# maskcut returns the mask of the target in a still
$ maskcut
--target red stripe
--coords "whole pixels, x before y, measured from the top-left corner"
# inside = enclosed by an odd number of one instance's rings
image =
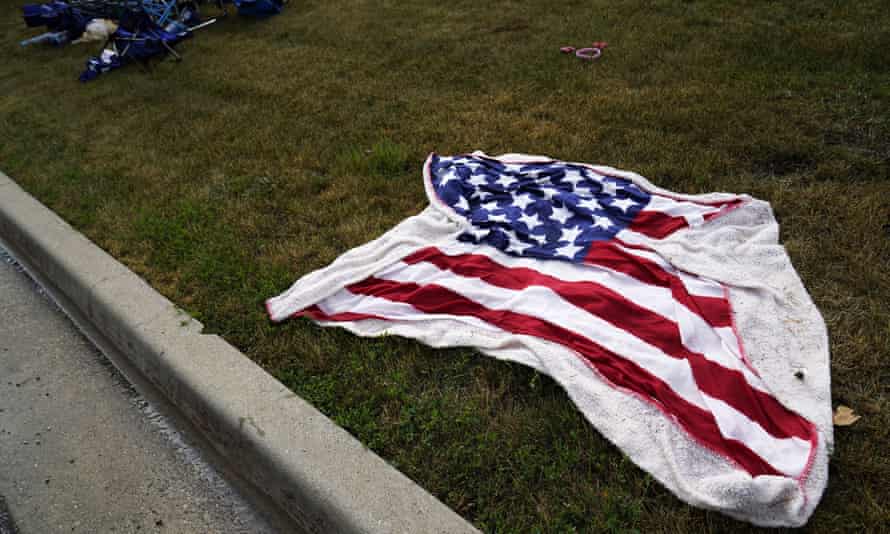
[[[705,446],[737,463],[752,476],[767,475],[785,476],[740,441],[723,437],[712,414],[688,402],[675,393],[669,385],[632,362],[621,357],[577,333],[534,317],[505,310],[489,309],[444,287],[383,280],[372,277],[347,287],[350,292],[410,304],[422,312],[475,317],[514,334],[528,335],[558,343],[578,352],[596,371],[613,384],[644,398],[672,417],[694,438]]]
[[[676,300],[701,317],[712,327],[732,327],[732,311],[727,298],[699,296],[690,294],[680,278],[665,270],[656,263],[624,250],[610,242],[594,242],[584,260],[588,264],[602,266],[627,275],[647,284],[671,289],[672,295]]]
[[[740,207],[744,203],[744,199],[739,198],[723,203],[716,203],[711,206],[714,207],[719,207],[719,211],[709,213],[703,216],[705,220],[709,221],[715,218],[726,214]]]
[[[628,228],[631,230],[655,239],[662,239],[680,229],[688,227],[685,217],[675,217],[662,212],[643,210],[636,215]]]
[[[634,243],[630,243],[617,238],[613,237],[611,241],[620,245],[625,248],[640,250],[650,252],[655,251],[651,247],[641,244]]]
[[[371,314],[366,314],[349,312],[345,312],[329,315],[323,311],[316,305],[314,305],[294,313],[291,317],[306,317],[320,321],[334,321],[347,322],[370,319],[390,320],[384,317]]]
[[[808,422],[786,408],[770,395],[752,387],[740,371],[727,368],[687,348],[683,343],[677,323],[632,302],[619,293],[592,281],[568,282],[529,268],[513,268],[502,265],[483,255],[466,254],[458,256],[448,256],[433,247],[416,252],[402,261],[409,264],[428,262],[443,270],[448,270],[462,276],[476,278],[495,286],[517,291],[533,286],[547,287],[568,302],[658,348],[671,357],[688,361],[695,381],[700,390],[712,397],[720,399],[762,426],[768,433],[778,438],[797,437],[803,439],[812,438],[811,428]]]
[[[688,227],[688,223],[683,216],[673,216],[660,211],[644,209],[635,216],[628,228],[634,231],[655,239],[663,239],[678,230]],[[717,208],[720,210],[703,214],[703,220],[708,221],[732,211],[742,205],[744,199],[737,199],[708,203],[684,199],[673,199],[679,202],[687,202],[710,208]],[[673,198],[668,196],[660,195],[666,198]]]
[[[672,295],[694,313],[700,316],[710,325],[715,328],[724,327],[731,327],[733,319],[731,306],[728,300],[723,297],[710,297],[690,294],[685,285],[679,277],[672,277],[671,282]]]

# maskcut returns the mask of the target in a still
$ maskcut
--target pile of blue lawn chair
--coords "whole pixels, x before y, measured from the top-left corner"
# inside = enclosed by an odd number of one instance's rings
[[[87,82],[104,73],[134,62],[148,68],[150,59],[170,56],[179,61],[181,57],[174,48],[181,41],[192,36],[193,32],[215,22],[228,14],[227,4],[232,3],[240,15],[255,17],[266,17],[280,13],[285,0],[212,0],[218,12],[214,18],[202,20],[199,9],[208,2],[204,0],[53,0],[47,3],[26,5],[22,8],[25,24],[30,27],[45,27],[48,31],[21,42],[22,46],[46,43],[61,46],[81,38],[92,21],[102,19],[115,21],[117,27],[107,38],[98,56],[90,58],[79,80]]]

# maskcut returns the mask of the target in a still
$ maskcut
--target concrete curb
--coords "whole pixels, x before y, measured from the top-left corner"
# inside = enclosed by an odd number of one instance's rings
[[[21,263],[48,282],[97,331],[170,401],[241,475],[274,502],[302,528],[311,533],[350,532],[373,533],[450,533],[477,532],[470,524],[364,446],[218,336],[202,334],[203,325],[188,316],[137,276],[0,173],[0,238]]]

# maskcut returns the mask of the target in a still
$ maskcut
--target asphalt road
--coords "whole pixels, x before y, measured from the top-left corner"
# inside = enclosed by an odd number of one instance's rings
[[[150,402],[146,401],[81,333],[30,278],[0,248],[0,534],[14,533],[16,526],[20,534],[134,532],[209,533],[274,532],[271,521],[247,501],[207,463],[199,452]]]

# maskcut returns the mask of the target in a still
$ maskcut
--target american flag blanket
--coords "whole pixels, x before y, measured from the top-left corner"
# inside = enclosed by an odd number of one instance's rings
[[[680,195],[659,188],[637,174],[610,168],[515,154],[493,157],[478,152],[454,157],[431,155],[424,166],[424,183],[431,205],[374,241],[345,253],[328,267],[305,276],[284,293],[267,301],[267,311],[274,322],[303,315],[325,326],[342,326],[363,337],[391,334],[414,338],[436,347],[471,346],[490,356],[527,365],[556,379],[587,419],[636,463],[685,501],[763,526],[801,526],[809,519],[825,488],[832,434],[827,336],[823,320],[804,289],[778,239],[778,228],[768,204],[740,194]]]

